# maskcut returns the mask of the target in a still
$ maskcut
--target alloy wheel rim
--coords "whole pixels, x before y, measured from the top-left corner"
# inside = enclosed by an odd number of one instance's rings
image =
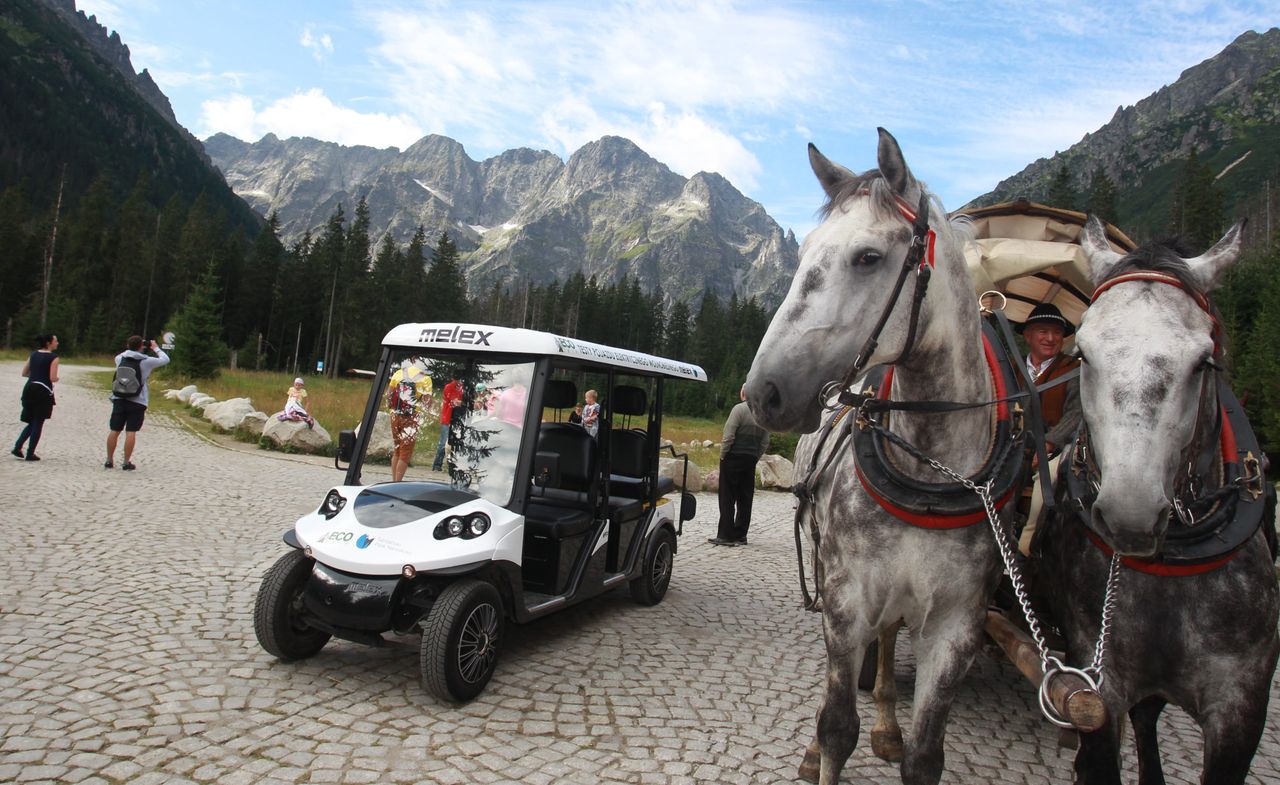
[[[671,574],[672,561],[670,549],[666,542],[661,542],[655,554],[652,572],[652,586],[656,589],[661,589],[669,579]]]
[[[459,673],[466,682],[473,684],[481,680],[485,676],[496,660],[498,648],[498,616],[496,608],[492,604],[484,603],[473,609],[463,624],[458,645],[458,665]]]

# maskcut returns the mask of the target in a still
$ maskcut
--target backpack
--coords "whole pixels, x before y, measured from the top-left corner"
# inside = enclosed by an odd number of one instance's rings
[[[139,395],[143,389],[142,358],[138,357],[125,357],[120,362],[116,369],[112,384],[112,395],[117,398],[133,398]]]
[[[400,415],[408,415],[413,414],[413,383],[403,381],[392,386],[388,393],[388,407],[394,413]]]

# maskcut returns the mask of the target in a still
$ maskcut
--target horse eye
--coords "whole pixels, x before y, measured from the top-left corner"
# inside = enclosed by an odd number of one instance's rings
[[[1077,346],[1074,350],[1070,355],[1072,357],[1085,364],[1088,364],[1088,361],[1082,350]]]
[[[869,266],[877,264],[883,259],[882,254],[876,251],[864,251],[855,255],[853,262],[854,266]]]
[[[1209,356],[1202,361],[1197,368],[1197,371],[1224,371],[1223,367],[1216,362],[1213,356]]]

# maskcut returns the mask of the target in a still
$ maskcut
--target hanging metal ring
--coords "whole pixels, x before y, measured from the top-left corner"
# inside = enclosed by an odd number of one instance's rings
[[[1007,305],[1007,298],[1003,293],[997,290],[988,290],[981,293],[978,298],[981,313],[991,313],[997,310],[1004,311]],[[1001,300],[999,306],[994,308],[984,304],[984,301],[990,296],[998,297]]]
[[[832,381],[826,382],[820,390],[818,397],[819,404],[824,410],[833,411],[840,408],[839,396],[842,391],[839,381]]]
[[[1088,689],[1096,693],[1099,688],[1101,681],[1096,681],[1087,671],[1066,665],[1056,657],[1048,656],[1045,660],[1045,673],[1038,692],[1038,701],[1043,714],[1052,724],[1065,729],[1075,729],[1074,725],[1059,715],[1053,706],[1050,697],[1050,687],[1053,679],[1063,674],[1072,674],[1082,679],[1086,684]]]

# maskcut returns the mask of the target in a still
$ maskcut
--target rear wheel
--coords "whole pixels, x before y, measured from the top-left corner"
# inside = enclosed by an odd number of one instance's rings
[[[649,606],[655,605],[662,601],[669,587],[672,575],[675,546],[675,538],[670,529],[664,526],[655,533],[645,553],[641,574],[630,582],[630,592],[634,601]]]
[[[305,659],[319,652],[331,637],[329,633],[308,626],[301,615],[302,592],[315,562],[298,550],[291,550],[279,559],[265,574],[254,605],[254,629],[260,645],[271,654],[283,660]]]
[[[442,700],[458,702],[470,700],[482,692],[496,668],[504,624],[501,596],[491,584],[480,580],[469,579],[457,581],[445,588],[433,604],[424,621],[420,650],[421,679],[424,689]]]

